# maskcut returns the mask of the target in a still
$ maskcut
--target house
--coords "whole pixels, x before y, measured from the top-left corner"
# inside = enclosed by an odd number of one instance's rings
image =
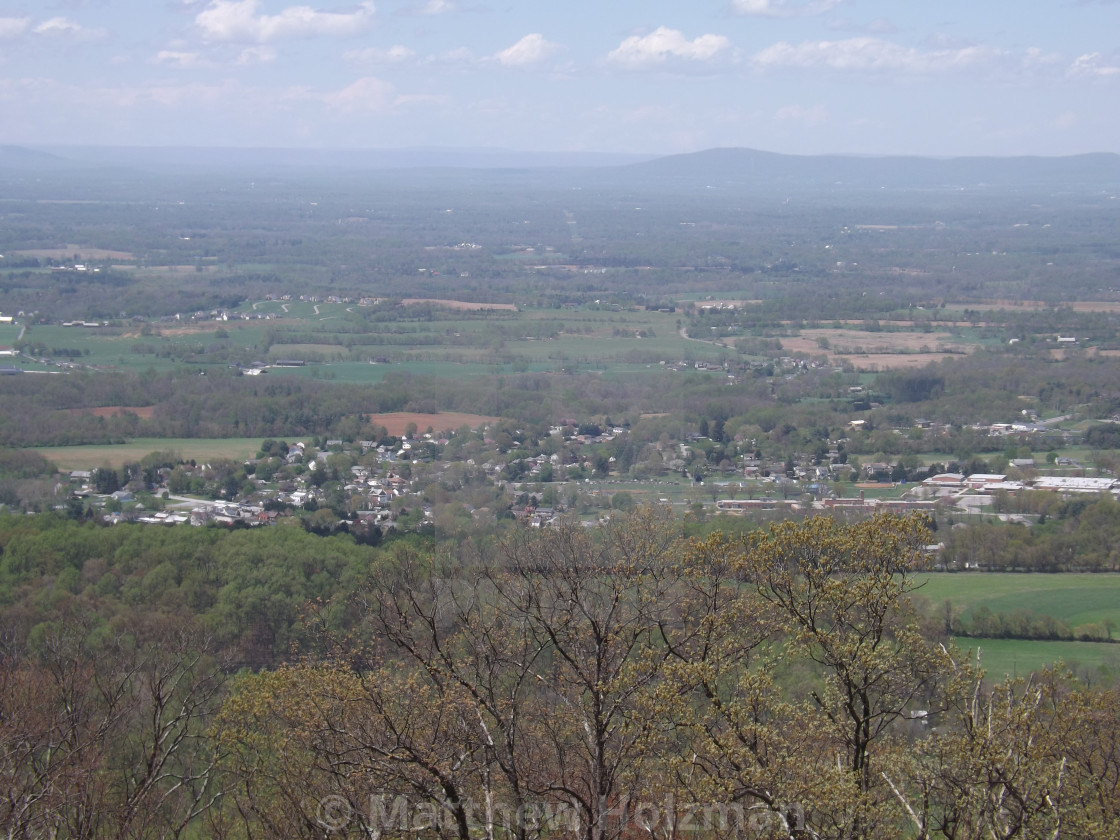
[[[392,494],[386,489],[378,483],[371,481],[368,493],[369,504],[382,508],[387,507],[391,504],[392,498]]]

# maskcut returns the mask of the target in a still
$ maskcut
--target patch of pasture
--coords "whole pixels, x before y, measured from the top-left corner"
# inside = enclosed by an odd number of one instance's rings
[[[62,470],[89,470],[104,466],[118,468],[127,463],[139,462],[143,457],[153,452],[168,451],[175,453],[182,460],[194,460],[199,463],[224,458],[241,461],[254,457],[260,448],[262,438],[186,439],[137,438],[124,444],[40,447],[27,450],[43,456]]]
[[[917,594],[926,600],[935,612],[941,611],[946,601],[951,603],[954,615],[965,621],[970,620],[979,606],[986,606],[994,613],[1010,614],[1018,610],[1055,617],[1069,625],[1075,632],[1082,626],[1111,621],[1116,628],[1116,635],[1120,638],[1120,575],[1071,573],[1033,574],[964,572],[960,573],[926,573],[915,576],[920,584]]]
[[[980,664],[989,680],[997,682],[1006,678],[1025,678],[1048,667],[1052,668],[1060,664],[1071,670],[1075,675],[1094,682],[1099,679],[1113,677],[1120,672],[1120,644],[1097,642],[1042,641],[1007,639],[962,638],[953,639],[962,652],[972,652],[964,657],[974,662],[978,650],[980,655]]]

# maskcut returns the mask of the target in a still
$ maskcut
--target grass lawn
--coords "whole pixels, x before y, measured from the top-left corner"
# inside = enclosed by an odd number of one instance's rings
[[[260,448],[262,438],[196,439],[177,439],[137,438],[125,444],[43,447],[28,449],[43,456],[63,470],[86,470],[108,465],[116,469],[126,463],[137,462],[147,454],[158,451],[172,451],[185,460],[193,459],[200,463],[219,458],[227,458],[240,461],[254,456]]]

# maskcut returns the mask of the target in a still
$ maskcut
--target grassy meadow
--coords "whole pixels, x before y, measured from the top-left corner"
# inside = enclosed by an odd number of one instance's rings
[[[1120,575],[1063,573],[1053,574],[969,573],[932,573],[916,575],[919,585],[916,599],[930,615],[941,617],[947,601],[957,619],[969,620],[977,608],[986,605],[993,613],[1022,611],[1053,616],[1065,622],[1076,633],[1090,625],[1114,627],[1113,638],[1120,638]],[[1055,641],[959,637],[955,640],[962,650],[981,651],[981,666],[995,679],[1005,676],[1025,676],[1044,667],[1060,662],[1081,675],[1120,671],[1120,644],[1103,642]]]
[[[14,345],[19,337],[22,328],[18,325],[8,324],[0,324],[0,345],[9,346]]]
[[[528,371],[597,371],[609,376],[660,369],[682,360],[718,362],[726,358],[755,359],[734,349],[733,342],[689,339],[680,335],[681,313],[637,309],[601,308],[494,310],[468,312],[449,302],[414,317],[385,321],[367,320],[368,313],[356,304],[256,301],[241,306],[243,314],[269,320],[184,321],[96,328],[33,325],[23,339],[41,350],[46,358],[69,358],[85,366],[137,370],[248,364],[256,360],[303,359],[323,377],[342,382],[375,382],[385,373],[362,367],[369,360],[383,358],[404,372],[466,377]],[[868,333],[850,324],[843,332],[850,344],[910,340],[910,335],[887,332]],[[907,368],[939,357],[935,347],[909,347],[896,364]],[[808,330],[793,329],[783,341],[801,341],[813,354],[824,355]],[[878,367],[891,367],[890,354],[871,354]],[[974,342],[956,336],[961,351],[969,350]]]
[[[148,453],[160,451],[172,451],[185,460],[193,459],[200,464],[214,459],[225,458],[241,461],[255,456],[262,442],[262,438],[193,439],[138,438],[124,444],[41,447],[28,450],[42,455],[62,470],[86,470],[107,466],[119,469],[123,464],[138,462]]]
[[[946,601],[951,602],[953,614],[967,621],[982,604],[994,612],[1010,613],[1019,610],[1053,616],[1065,622],[1076,632],[1079,627],[1109,621],[1115,624],[1120,638],[1120,575],[1063,573],[1056,574],[968,573],[929,573],[916,576],[920,585],[917,594],[928,601],[931,609],[940,612]]]
[[[1120,645],[1107,643],[1002,639],[981,639],[960,637],[954,640],[960,649],[971,653],[970,659],[974,660],[979,651],[981,666],[990,680],[999,681],[1005,677],[1017,678],[1026,677],[1043,669],[1061,664],[1080,677],[1094,681],[1100,676],[1115,676],[1120,670]]]

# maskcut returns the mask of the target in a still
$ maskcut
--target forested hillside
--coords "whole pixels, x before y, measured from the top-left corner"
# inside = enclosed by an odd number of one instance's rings
[[[1114,689],[1087,689],[1059,673],[994,686],[912,609],[910,576],[929,540],[920,520],[882,517],[849,526],[826,519],[781,525],[741,540],[719,537],[688,543],[665,515],[647,511],[600,529],[519,530],[499,540],[437,551],[413,542],[368,550],[286,529],[193,537],[190,556],[178,531],[102,530],[4,522],[5,633],[0,658],[1,821],[12,836],[109,836],[320,837],[326,833],[404,837],[422,829],[447,838],[572,836],[612,840],[641,832],[664,838],[687,826],[711,836],[913,837],[1117,837],[1120,767],[1116,762],[1120,697]],[[254,650],[278,668],[238,672]],[[162,555],[165,559],[141,576],[127,571]],[[33,569],[48,575],[32,596]]]

